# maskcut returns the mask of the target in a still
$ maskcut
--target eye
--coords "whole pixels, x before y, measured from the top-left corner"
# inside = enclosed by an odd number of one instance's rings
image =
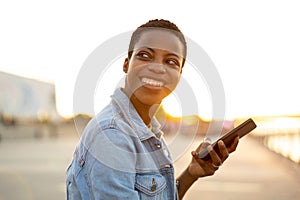
[[[180,68],[180,64],[178,60],[174,59],[169,59],[165,62],[167,62],[167,64],[175,68]]]
[[[147,60],[151,58],[151,54],[147,52],[142,51],[140,52],[139,52],[136,54],[138,58],[144,59]]]

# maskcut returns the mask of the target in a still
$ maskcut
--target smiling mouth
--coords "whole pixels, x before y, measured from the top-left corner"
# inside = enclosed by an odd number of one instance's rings
[[[156,87],[160,87],[164,86],[164,83],[161,81],[156,80],[149,78],[143,77],[141,80],[144,85],[147,85],[145,84]]]

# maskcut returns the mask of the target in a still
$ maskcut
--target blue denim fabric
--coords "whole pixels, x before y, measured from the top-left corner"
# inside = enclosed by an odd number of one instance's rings
[[[113,95],[110,104],[91,120],[85,129],[80,141],[75,151],[72,162],[67,170],[67,176],[66,183],[68,200],[91,200],[95,199],[99,200],[128,199],[132,200],[141,199],[171,200],[176,199],[176,193],[174,177],[174,171],[170,155],[162,136],[159,124],[154,118],[151,123],[152,127],[152,131],[146,126],[136,111],[128,98],[120,89],[116,89]]]

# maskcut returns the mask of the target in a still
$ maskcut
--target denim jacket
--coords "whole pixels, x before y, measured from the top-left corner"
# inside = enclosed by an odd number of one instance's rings
[[[174,180],[174,171],[170,155],[162,136],[159,123],[154,118],[151,123],[152,131],[145,125],[128,98],[120,88],[115,90],[109,105],[105,108],[89,122],[76,149],[71,163],[67,170],[67,174],[66,183],[68,200],[102,200],[127,199],[134,200],[141,199],[172,200],[176,199],[177,193]]]

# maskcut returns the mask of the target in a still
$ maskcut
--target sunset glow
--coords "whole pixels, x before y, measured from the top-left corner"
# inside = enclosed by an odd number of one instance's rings
[[[226,118],[232,118],[251,116],[264,116],[296,114],[300,114],[300,93],[296,91],[299,85],[298,70],[300,63],[298,56],[300,41],[300,27],[295,25],[299,23],[300,14],[298,2],[286,2],[282,3],[273,1],[247,3],[243,2],[236,2],[241,9],[237,10],[229,4],[219,1],[221,9],[217,9],[218,16],[207,7],[216,9],[216,5],[212,2],[207,1],[200,7],[196,6],[175,4],[173,9],[183,15],[174,17],[174,12],[167,12],[163,8],[169,6],[168,2],[161,2],[159,9],[154,3],[152,9],[162,14],[145,15],[143,11],[134,14],[137,18],[132,15],[112,16],[106,21],[106,17],[111,15],[109,10],[98,12],[104,2],[98,2],[91,8],[88,4],[72,3],[73,8],[69,9],[70,4],[61,2],[46,5],[38,4],[42,9],[35,9],[36,2],[20,1],[17,8],[15,3],[7,0],[1,4],[0,17],[3,21],[0,42],[0,70],[6,72],[54,83],[56,88],[57,111],[63,116],[69,116],[74,115],[73,110],[73,92],[78,74],[87,57],[101,44],[114,36],[133,29],[152,18],[165,18],[175,22],[188,37],[201,46],[214,63],[222,80],[226,97]],[[209,87],[205,85],[205,78],[194,72],[188,72],[189,67],[185,66],[183,75],[193,88],[199,103],[199,114],[205,118],[210,118],[213,107],[210,100]],[[169,105],[164,105],[171,115],[180,115],[178,106],[167,99]],[[120,2],[118,7],[108,1],[105,6],[114,6],[116,13],[122,13],[127,2]],[[117,73],[122,73],[122,61],[113,73],[108,74],[111,79],[118,77]],[[195,18],[196,13],[198,19],[202,19],[199,23],[200,28],[191,24],[190,20]],[[107,99],[114,92],[110,89],[101,97]],[[112,84],[113,80],[109,80],[106,86]],[[92,105],[99,110],[102,106]],[[81,113],[87,112],[83,107]],[[115,23],[121,26],[110,26]],[[65,10],[70,12],[65,16]],[[114,47],[113,51],[119,47]],[[206,66],[196,66],[202,68]]]
[[[257,129],[253,131],[255,136],[264,137],[264,145],[273,151],[287,158],[288,158],[297,163],[300,163],[300,117],[261,117],[256,120],[258,125]]]
[[[174,117],[181,117],[182,115],[182,108],[178,100],[175,95],[171,94],[169,96],[164,99],[162,103],[163,107],[164,110],[169,114]]]

